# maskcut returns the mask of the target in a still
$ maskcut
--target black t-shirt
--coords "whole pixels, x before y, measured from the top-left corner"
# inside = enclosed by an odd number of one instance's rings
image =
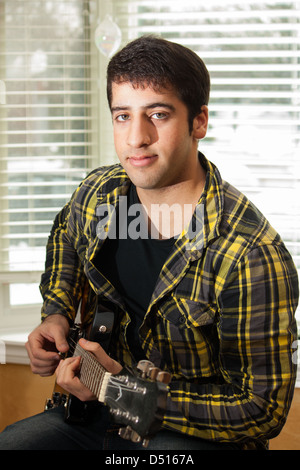
[[[150,235],[145,238],[140,237],[135,239],[129,236],[124,237],[124,227],[117,227],[117,233],[122,233],[123,238],[107,238],[96,259],[96,266],[101,273],[105,276],[116,289],[122,297],[124,301],[131,319],[130,325],[127,331],[127,341],[136,361],[144,357],[138,337],[138,330],[142,322],[149,305],[160,271],[172,248],[175,242],[174,238],[164,240],[160,240],[150,237]],[[135,186],[131,184],[127,197],[127,204],[128,210],[134,204],[139,204],[139,200],[137,194]],[[136,212],[135,215],[121,218],[117,217],[118,221],[122,219],[121,223],[127,224],[127,234],[130,233],[129,227],[135,218],[134,227],[140,230],[136,223],[138,215]],[[140,232],[145,234],[145,230]]]

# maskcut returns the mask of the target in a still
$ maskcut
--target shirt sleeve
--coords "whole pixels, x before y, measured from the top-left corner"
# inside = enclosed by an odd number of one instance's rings
[[[201,383],[201,377],[198,383],[171,382],[168,403],[168,409],[164,423],[166,427],[206,439],[222,442],[253,442],[266,441],[279,433],[285,421],[292,399],[296,375],[296,366],[293,356],[296,338],[296,323],[294,315],[298,300],[298,285],[297,272],[289,254],[283,246],[266,245],[254,249],[236,265],[228,277],[218,301],[220,314],[217,324],[219,340],[219,367],[222,378],[222,383]]]
[[[52,229],[49,236],[46,251],[46,256],[45,271],[41,279],[40,290],[44,301],[42,309],[42,321],[49,315],[58,313],[67,317],[71,323],[74,321],[82,294],[83,287],[85,282],[85,277],[82,264],[75,248],[75,242],[79,235],[76,229],[76,219],[72,210],[72,199],[60,212],[55,218]]]

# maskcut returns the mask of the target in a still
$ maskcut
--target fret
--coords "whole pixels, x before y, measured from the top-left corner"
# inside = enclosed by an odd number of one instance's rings
[[[77,343],[74,353],[74,356],[81,356],[80,380],[98,399],[99,401],[104,402],[106,389],[108,384],[109,379],[111,375],[106,370],[97,360],[91,353],[85,350]]]

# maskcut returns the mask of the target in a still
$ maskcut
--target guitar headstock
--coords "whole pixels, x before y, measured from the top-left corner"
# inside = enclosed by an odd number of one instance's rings
[[[134,442],[142,442],[145,447],[149,438],[156,434],[160,428],[164,417],[168,389],[167,384],[171,381],[171,376],[168,372],[162,371],[156,367],[149,361],[143,360],[138,363],[137,368],[137,375],[124,369],[118,375],[110,376],[105,395],[105,402],[110,408],[111,413],[114,419],[117,423],[125,425],[125,427],[120,428],[119,434],[122,438],[130,440]]]

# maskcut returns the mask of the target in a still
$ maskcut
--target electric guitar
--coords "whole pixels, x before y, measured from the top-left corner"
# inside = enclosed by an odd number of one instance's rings
[[[141,442],[145,448],[150,440],[160,429],[164,416],[168,389],[167,385],[170,381],[171,377],[169,373],[161,370],[153,365],[150,361],[144,360],[139,362],[135,371],[124,369],[117,375],[113,375],[104,368],[91,353],[85,350],[73,339],[75,346],[73,355],[82,357],[79,376],[81,382],[97,397],[98,401],[109,407],[114,421],[122,426],[119,431],[120,437],[137,442]],[[67,397],[66,393],[54,392],[52,400],[46,400],[46,409],[61,405],[66,407],[66,421],[72,422],[83,419],[84,410],[88,410],[89,402],[82,402],[74,397]],[[100,324],[95,313],[94,325]],[[103,327],[102,324],[96,331]],[[75,413],[71,411],[73,406]]]

